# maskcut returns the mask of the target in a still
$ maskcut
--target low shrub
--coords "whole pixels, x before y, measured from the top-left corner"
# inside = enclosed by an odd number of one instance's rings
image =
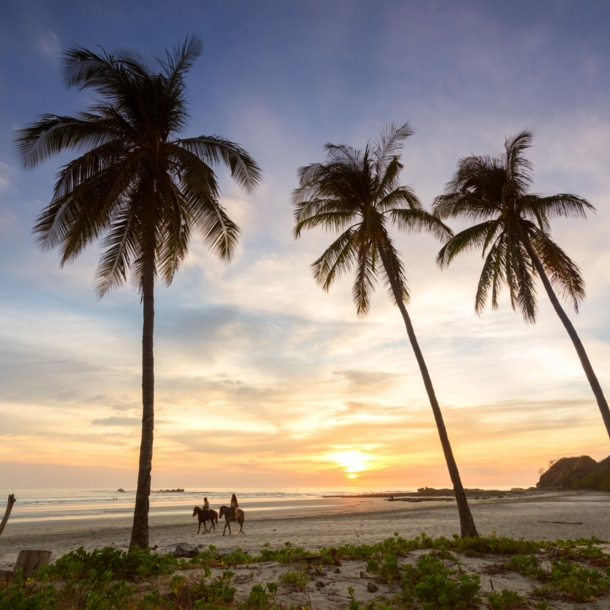
[[[428,554],[420,557],[415,567],[411,566],[405,566],[405,574],[401,582],[404,600],[410,603],[414,598],[422,603],[424,610],[462,610],[480,603],[481,599],[478,595],[480,588],[480,577],[476,575],[458,574],[457,570],[449,569],[442,560],[432,555]]]

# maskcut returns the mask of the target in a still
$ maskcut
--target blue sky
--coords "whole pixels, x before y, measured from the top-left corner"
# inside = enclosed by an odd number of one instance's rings
[[[38,252],[30,233],[36,216],[50,200],[55,172],[71,155],[63,155],[31,172],[23,173],[11,147],[12,133],[42,113],[71,114],[85,106],[89,93],[64,89],[59,70],[62,51],[71,46],[129,48],[154,55],[196,33],[205,47],[188,80],[192,119],[186,135],[217,134],[241,143],[266,172],[260,189],[248,196],[220,172],[224,204],[243,230],[239,252],[231,266],[222,265],[197,242],[170,289],[158,286],[156,326],[157,424],[153,486],[347,485],[346,471],[360,473],[350,484],[408,487],[449,483],[424,390],[398,313],[380,289],[368,318],[357,320],[346,279],[326,294],[315,286],[308,267],[331,239],[321,231],[293,241],[290,199],[298,166],[323,159],[323,144],[341,141],[360,148],[387,123],[408,120],[416,133],[405,144],[403,182],[412,186],[426,206],[443,190],[461,156],[499,151],[506,136],[528,127],[534,131],[535,192],[573,192],[588,199],[599,211],[591,219],[556,222],[553,235],[583,269],[589,295],[579,315],[571,314],[606,391],[610,393],[609,272],[607,237],[610,226],[610,45],[607,34],[610,6],[607,2],[404,2],[392,1],[55,2],[4,1],[0,33],[0,486],[131,486],[135,481],[138,441],[141,310],[137,293],[128,285],[97,301],[91,284],[98,254],[95,247],[60,271],[57,252]],[[539,323],[527,326],[503,299],[500,310],[477,317],[472,310],[481,257],[472,253],[441,273],[433,264],[438,245],[431,236],[396,235],[413,292],[410,309],[446,418],[466,485],[531,485],[548,459],[587,453],[599,459],[610,452],[595,402],[567,335],[541,292]]]

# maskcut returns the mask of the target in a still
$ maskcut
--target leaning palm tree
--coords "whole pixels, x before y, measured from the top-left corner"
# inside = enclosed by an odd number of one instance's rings
[[[44,115],[16,134],[16,147],[26,169],[30,169],[64,149],[75,149],[83,154],[62,167],[58,175],[51,202],[38,217],[34,230],[42,249],[61,247],[61,265],[76,258],[87,245],[101,237],[103,250],[95,278],[95,287],[99,296],[124,283],[128,275],[139,290],[143,306],[142,364],[143,415],[138,477],[131,545],[147,549],[149,536],[148,518],[153,446],[154,412],[154,372],[153,349],[155,280],[160,276],[168,286],[187,253],[191,234],[197,230],[205,243],[224,261],[230,260],[238,242],[239,230],[220,205],[218,181],[212,166],[219,163],[226,164],[237,182],[248,190],[254,189],[260,178],[260,169],[250,155],[238,145],[217,136],[179,137],[189,118],[185,88],[185,76],[201,52],[202,44],[198,38],[190,37],[180,46],[160,58],[149,58],[127,51],[97,54],[81,47],[72,47],[64,54],[63,73],[66,86],[92,90],[100,96],[85,111],[73,116]]]
[[[328,161],[301,167],[299,171],[300,185],[293,193],[295,225],[294,234],[297,239],[303,230],[320,226],[328,230],[342,232],[339,236],[312,265],[314,277],[325,291],[343,274],[355,267],[355,275],[352,293],[358,315],[366,315],[370,307],[370,301],[379,273],[385,282],[390,298],[399,308],[420,369],[436,423],[447,465],[454,488],[458,506],[462,536],[477,536],[477,531],[471,514],[430,376],[405,305],[410,298],[402,260],[389,233],[389,225],[393,223],[400,229],[410,232],[430,231],[436,238],[444,240],[452,233],[439,219],[424,210],[411,188],[399,185],[399,175],[403,167],[399,154],[404,140],[413,133],[406,123],[398,126],[388,125],[377,142],[368,142],[363,152],[341,144],[326,144]]]
[[[539,276],[550,300],[572,341],[597,401],[607,431],[610,437],[610,411],[601,387],[578,335],[560,303],[554,290],[562,297],[570,301],[576,312],[585,295],[585,284],[578,266],[550,237],[550,220],[557,217],[585,217],[587,211],[594,211],[594,207],[582,198],[571,194],[558,194],[544,197],[528,192],[532,179],[532,165],[523,154],[531,146],[532,134],[527,130],[505,141],[505,152],[496,156],[470,156],[459,160],[457,173],[448,185],[445,194],[436,198],[433,206],[434,214],[440,218],[461,217],[481,222],[456,234],[441,249],[437,261],[443,269],[460,253],[475,248],[482,248],[485,259],[475,298],[475,311],[480,314],[491,296],[492,309],[498,308],[498,296],[503,285],[507,284],[512,308],[520,310],[526,322],[535,322],[537,313],[535,278]]]

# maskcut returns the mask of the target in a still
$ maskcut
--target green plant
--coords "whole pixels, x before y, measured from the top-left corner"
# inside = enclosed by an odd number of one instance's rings
[[[306,586],[309,581],[309,577],[304,571],[300,570],[290,571],[283,573],[279,576],[279,581],[284,585],[294,587],[300,590],[304,590]]]
[[[499,593],[492,593],[488,594],[489,610],[518,610],[525,607],[525,598],[513,591],[504,589]]]
[[[258,584],[253,586],[248,597],[245,602],[244,602],[238,606],[238,610],[266,610],[271,607],[272,597],[269,591],[261,585]]]
[[[510,558],[503,566],[507,569],[519,573],[530,578],[540,579],[544,576],[544,572],[540,566],[539,562],[534,555],[518,555]]]
[[[610,591],[610,577],[595,569],[584,568],[573,563],[562,560],[556,560],[552,562],[552,567],[550,575],[552,587],[559,592],[568,597],[578,602],[582,602],[591,600],[598,596],[606,594]]]
[[[48,575],[50,577],[63,580],[87,580],[92,581],[99,580],[105,574],[109,574],[115,579],[133,580],[157,576],[163,574],[170,574],[181,565],[179,560],[169,555],[158,555],[146,550],[135,548],[128,552],[110,548],[88,552],[82,547],[65,555],[58,559],[54,565],[46,566],[37,572],[38,576]]]
[[[415,567],[411,566],[405,566],[405,574],[401,582],[405,601],[410,602],[415,598],[422,603],[424,610],[460,610],[482,602],[477,594],[480,589],[480,577],[476,575],[458,574],[457,570],[451,570],[438,558],[429,553],[420,557]]]
[[[0,588],[0,610],[50,610],[55,607],[56,597],[55,589],[51,586],[47,579],[44,580],[43,584],[36,592],[28,591],[25,582],[20,573],[18,573],[10,586],[4,588]]]
[[[384,582],[390,584],[399,580],[400,574],[400,569],[398,563],[398,557],[394,554],[388,553],[384,555],[381,563],[371,558],[367,563],[366,571],[371,574],[379,577]]]
[[[100,590],[90,589],[85,596],[85,608],[88,610],[114,610],[118,608],[125,608],[135,592],[135,586],[129,585],[123,581],[118,581],[109,584]]]

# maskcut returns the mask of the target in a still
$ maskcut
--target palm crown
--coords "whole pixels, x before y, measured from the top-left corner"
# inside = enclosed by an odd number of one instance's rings
[[[141,285],[144,253],[147,248],[155,248],[155,272],[169,284],[186,253],[193,228],[199,231],[206,243],[223,259],[230,259],[240,232],[220,204],[217,180],[211,165],[221,162],[229,166],[234,179],[250,191],[259,181],[260,171],[253,159],[238,145],[215,135],[182,139],[177,137],[187,124],[188,113],[184,78],[203,48],[198,38],[187,38],[184,44],[162,57],[151,60],[129,51],[96,54],[82,47],[73,47],[64,55],[63,72],[66,85],[93,89],[102,98],[74,117],[47,114],[17,134],[16,147],[27,169],[68,147],[86,152],[60,169],[51,204],[41,214],[34,229],[42,248],[61,247],[61,264],[72,260],[92,241],[103,235],[103,250],[96,276],[96,287],[99,295],[124,282],[130,270],[135,284]]]
[[[508,286],[512,308],[520,310],[526,321],[534,322],[537,314],[535,279],[536,267],[532,254],[539,259],[551,283],[560,295],[570,300],[576,310],[585,295],[585,285],[579,268],[570,258],[550,237],[550,220],[557,217],[584,217],[587,210],[595,210],[586,200],[571,194],[560,194],[544,197],[528,192],[532,182],[532,165],[524,156],[525,150],[531,146],[532,134],[526,130],[505,141],[505,151],[495,156],[470,156],[459,160],[457,173],[448,184],[445,194],[436,198],[433,208],[434,214],[441,218],[462,216],[475,221],[483,221],[458,233],[447,242],[438,255],[437,261],[441,267],[448,265],[460,253],[473,248],[482,248],[485,261],[476,293],[475,310],[479,313],[483,310],[490,295],[493,309],[498,307],[498,297],[504,283]]]
[[[421,203],[410,187],[399,184],[399,175],[403,167],[398,154],[405,138],[413,134],[406,122],[400,126],[389,125],[382,133],[378,141],[369,142],[363,152],[342,144],[326,144],[328,162],[311,164],[299,169],[300,186],[293,193],[295,225],[294,234],[298,238],[303,230],[321,226],[327,230],[340,231],[340,235],[312,265],[315,280],[326,290],[341,276],[355,267],[356,271],[352,292],[358,315],[365,315],[369,309],[378,270],[384,278],[391,299],[395,301],[397,293],[404,302],[408,302],[409,294],[403,264],[388,232],[388,225],[393,222],[401,229],[411,232],[429,230],[440,239],[446,238],[451,232],[440,220],[422,209]]]

